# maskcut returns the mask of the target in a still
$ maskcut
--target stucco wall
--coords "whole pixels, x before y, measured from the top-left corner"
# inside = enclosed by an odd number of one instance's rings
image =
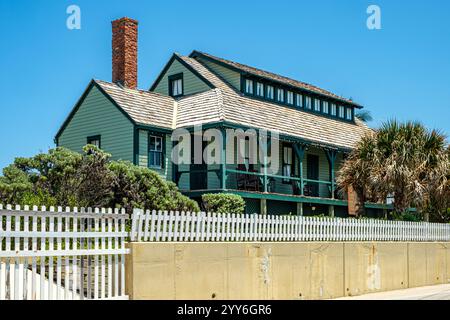
[[[325,299],[356,295],[373,292],[444,283],[450,283],[450,244],[446,243],[332,243],[319,242],[315,243],[130,243],[131,253],[127,258],[127,291],[131,299]]]

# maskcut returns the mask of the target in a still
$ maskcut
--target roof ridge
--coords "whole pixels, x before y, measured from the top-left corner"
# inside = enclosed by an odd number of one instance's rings
[[[220,120],[225,120],[224,100],[223,98],[222,91],[220,88],[215,88],[214,90],[216,93],[218,105],[219,112],[219,116]]]

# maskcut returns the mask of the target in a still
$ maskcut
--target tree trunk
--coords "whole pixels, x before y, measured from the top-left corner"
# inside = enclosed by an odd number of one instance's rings
[[[351,185],[350,185],[347,190],[348,196],[348,212],[350,216],[352,216],[359,217],[364,215],[365,213],[365,209],[364,205],[363,194],[361,190],[356,189]]]

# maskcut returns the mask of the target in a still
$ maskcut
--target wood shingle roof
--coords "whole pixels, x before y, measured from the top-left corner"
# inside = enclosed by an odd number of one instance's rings
[[[96,80],[96,82],[136,123],[151,126],[155,126],[170,129],[188,127],[198,124],[224,122],[250,128],[260,128],[277,131],[281,134],[306,141],[316,145],[348,149],[352,149],[362,136],[371,130],[366,124],[357,119],[352,123],[342,121],[265,101],[254,99],[246,96],[239,92],[211,70],[193,57],[179,56],[183,61],[214,86],[215,88],[207,91],[175,99],[167,96],[147,91],[128,89],[112,83]]]

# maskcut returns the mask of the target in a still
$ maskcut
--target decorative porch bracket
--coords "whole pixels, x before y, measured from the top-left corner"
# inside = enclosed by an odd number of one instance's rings
[[[335,164],[337,156],[337,151],[335,150],[329,149],[325,150],[325,152],[329,163],[329,167],[331,186],[331,198],[334,199],[335,197]]]
[[[298,143],[294,143],[293,146],[298,159],[299,165],[299,169],[298,167],[300,179],[300,193],[303,197],[304,193],[304,186],[303,167],[304,155],[307,148],[306,145]]]

